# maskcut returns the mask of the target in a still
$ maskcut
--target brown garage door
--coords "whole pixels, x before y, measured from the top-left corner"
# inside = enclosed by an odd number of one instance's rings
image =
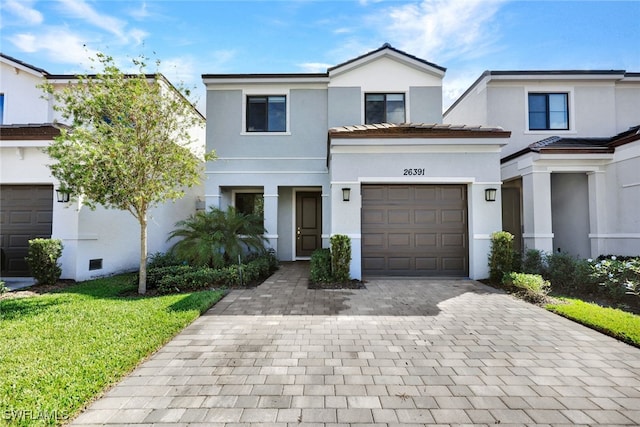
[[[468,277],[468,252],[467,193],[465,185],[362,185],[362,267],[364,275],[405,276],[445,276]]]
[[[29,271],[24,259],[28,251],[28,240],[38,237],[51,238],[52,228],[53,187],[46,185],[1,185],[0,190],[0,236],[2,255],[2,276],[29,276]]]

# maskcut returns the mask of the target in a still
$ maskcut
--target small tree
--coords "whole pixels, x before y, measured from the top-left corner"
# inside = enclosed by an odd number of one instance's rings
[[[190,148],[192,141],[189,132],[193,126],[202,126],[202,120],[182,93],[167,82],[161,74],[145,74],[145,58],[134,59],[133,64],[138,69],[138,74],[124,74],[109,55],[98,54],[97,59],[103,70],[95,75],[82,75],[58,91],[51,83],[41,86],[56,102],[55,108],[65,120],[70,120],[70,128],[61,128],[61,133],[45,151],[56,163],[49,165],[53,175],[60,181],[60,185],[87,206],[94,208],[98,205],[130,212],[140,224],[140,266],[138,290],[140,294],[146,293],[147,215],[151,208],[169,200],[182,198],[185,188],[198,184],[202,173],[203,162]],[[214,158],[213,153],[204,156],[207,161]]]

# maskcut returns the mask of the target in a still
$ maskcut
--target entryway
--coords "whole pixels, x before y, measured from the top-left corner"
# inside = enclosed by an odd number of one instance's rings
[[[302,192],[296,192],[296,258],[308,258],[317,249],[322,247],[322,201],[320,192],[310,192],[304,191]]]

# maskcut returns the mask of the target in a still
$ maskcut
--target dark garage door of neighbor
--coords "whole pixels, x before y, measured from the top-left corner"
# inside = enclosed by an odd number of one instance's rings
[[[29,276],[30,274],[24,257],[28,254],[28,240],[39,237],[46,238],[51,238],[52,228],[53,187],[49,185],[1,185],[0,190],[0,235],[2,254],[2,276]]]
[[[362,185],[362,267],[364,276],[423,276],[468,277],[468,250],[467,195],[466,185]]]

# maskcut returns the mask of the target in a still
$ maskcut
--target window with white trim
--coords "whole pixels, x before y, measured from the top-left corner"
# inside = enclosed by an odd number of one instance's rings
[[[405,109],[405,95],[402,93],[367,93],[365,96],[365,124],[388,123],[395,123],[397,124],[406,122]]]
[[[530,92],[528,95],[528,114],[529,130],[569,130],[569,100],[568,93],[536,93]]]
[[[288,98],[284,95],[248,95],[246,99],[246,132],[287,132],[287,127],[286,119],[287,108],[286,103]]]

